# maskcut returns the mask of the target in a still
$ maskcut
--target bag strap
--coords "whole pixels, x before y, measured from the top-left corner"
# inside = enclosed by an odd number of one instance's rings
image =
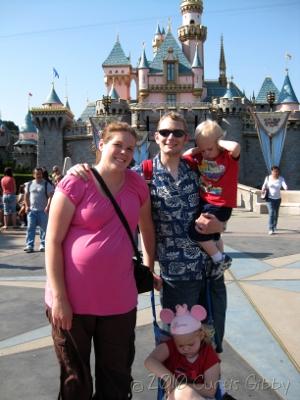
[[[139,252],[133,237],[131,230],[127,221],[123,213],[115,199],[101,176],[95,168],[91,168],[91,170],[93,174],[108,197],[113,205],[117,214],[121,221],[129,237],[133,247],[136,259],[142,264],[142,260]]]

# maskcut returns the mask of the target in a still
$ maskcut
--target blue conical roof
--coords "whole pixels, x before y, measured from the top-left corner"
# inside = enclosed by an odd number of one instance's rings
[[[69,110],[71,111],[70,105],[67,97],[65,104],[65,107]]]
[[[20,127],[20,133],[37,133],[37,130],[34,124],[33,125],[32,117],[30,112],[29,110],[25,117],[24,125]]]
[[[48,96],[47,97],[46,101],[42,104],[45,105],[56,104],[63,105],[63,104],[60,100],[54,88],[54,84],[52,84],[52,87]]]
[[[275,103],[277,103],[279,95],[279,91],[275,85],[270,77],[266,77],[258,94],[256,98],[256,103],[268,104],[267,103],[267,96],[268,92],[274,92],[275,94]]]
[[[120,97],[114,86],[114,84],[112,84],[109,94],[110,98],[113,100],[118,100]]]
[[[233,94],[231,88],[231,84],[232,83],[228,82],[226,92],[223,97],[225,99],[231,99],[233,98]]]
[[[114,46],[106,60],[103,62],[102,66],[121,65],[131,65],[130,61],[128,57],[127,58],[122,48],[118,38],[117,38],[116,42]]]
[[[149,68],[149,64],[146,56],[145,49],[144,47],[143,50],[142,55],[141,57],[138,68],[141,69],[147,69]]]
[[[169,49],[172,48],[174,56],[178,59],[179,67],[179,74],[190,74],[192,73],[191,69],[191,65],[189,61],[186,57],[181,48],[172,34],[170,29],[166,35],[165,39],[159,48],[153,60],[150,65],[150,73],[158,73],[163,72],[163,63],[164,59],[168,56]]]
[[[156,30],[155,35],[161,35],[162,33],[160,29],[160,27],[158,23],[157,26]]]
[[[298,100],[295,94],[292,86],[290,80],[288,73],[287,73],[284,81],[283,86],[279,95],[278,102],[279,103],[297,103],[298,105]]]

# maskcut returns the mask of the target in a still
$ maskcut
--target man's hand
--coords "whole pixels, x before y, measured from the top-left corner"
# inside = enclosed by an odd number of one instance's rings
[[[89,174],[90,168],[88,164],[86,163],[82,164],[77,164],[71,167],[67,172],[68,175],[71,175],[79,177],[85,181],[88,181],[89,179]]]
[[[160,291],[163,282],[161,277],[158,275],[154,273],[153,272],[154,284],[154,288],[158,291]]]
[[[217,233],[217,232],[222,233],[224,230],[224,223],[218,220],[218,219],[215,215],[208,213],[204,213],[200,215],[200,216],[195,222],[195,228],[197,232],[204,234],[208,234]]]

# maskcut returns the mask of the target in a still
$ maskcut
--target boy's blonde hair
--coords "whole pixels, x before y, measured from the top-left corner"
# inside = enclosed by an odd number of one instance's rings
[[[224,137],[226,135],[225,134],[221,127],[214,121],[210,120],[206,120],[198,125],[196,128],[195,133],[195,139],[196,141],[201,138],[211,138],[216,140],[216,141]]]

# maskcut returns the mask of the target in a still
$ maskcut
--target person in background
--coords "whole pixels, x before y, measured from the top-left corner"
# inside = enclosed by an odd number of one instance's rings
[[[32,253],[34,250],[34,244],[36,231],[36,227],[39,226],[40,238],[40,244],[39,251],[44,252],[45,250],[45,239],[48,220],[48,214],[52,197],[54,192],[54,186],[50,183],[43,179],[43,169],[39,167],[36,167],[33,172],[34,180],[27,182],[25,188],[25,211],[27,214],[27,223],[26,246],[23,250],[27,253]]]
[[[4,223],[4,222],[3,215],[4,217],[3,210],[4,206],[3,205],[2,190],[0,185],[0,227],[2,227]]]
[[[269,217],[268,225],[269,231],[268,230],[269,235],[273,235],[276,231],[278,222],[279,212],[281,201],[281,189],[288,190],[288,187],[286,183],[284,178],[280,175],[280,171],[279,167],[274,165],[271,169],[271,174],[266,177],[262,186],[263,193],[268,188],[268,196],[266,200],[268,209]]]
[[[4,216],[4,226],[2,227],[5,231],[8,227],[10,215],[13,227],[16,228],[16,184],[15,180],[13,176],[13,172],[11,167],[6,167],[4,170],[4,175],[1,180],[1,186],[3,194]]]
[[[54,184],[54,185],[58,185],[57,184],[61,179],[62,181],[63,176],[61,171],[59,167],[60,166],[54,165],[52,169],[52,180]]]
[[[89,179],[85,181],[69,174],[57,184],[51,206],[46,241],[46,263],[47,281],[45,298],[48,318],[52,326],[52,335],[61,370],[60,393],[59,399],[70,400],[78,399],[83,400],[97,399],[114,400],[123,400],[131,398],[131,369],[135,352],[134,344],[137,307],[137,292],[132,261],[133,249],[127,233],[113,206],[91,171],[87,171]],[[127,168],[132,159],[137,137],[135,130],[125,123],[117,122],[108,125],[104,130],[99,145],[101,156],[94,168],[100,174],[122,210],[132,231],[135,232],[138,222],[143,240],[145,257],[152,272],[154,267],[154,230],[151,217],[151,206],[148,188],[143,178]],[[90,359],[92,340],[94,345],[95,363],[95,392],[93,397],[93,384],[91,372]]]
[[[19,219],[19,223],[21,226],[22,227],[27,226],[27,215],[25,209],[26,209],[25,202],[25,184],[20,184],[19,187],[17,198],[17,214]]]

